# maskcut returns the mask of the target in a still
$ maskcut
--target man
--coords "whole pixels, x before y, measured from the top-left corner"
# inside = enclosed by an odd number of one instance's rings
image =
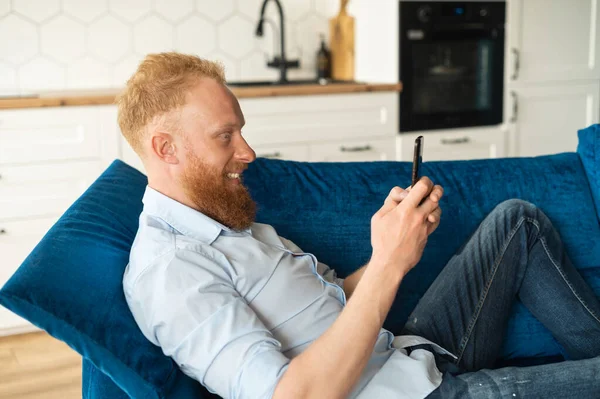
[[[372,256],[369,263],[342,281],[334,271],[275,232],[271,226],[254,222],[255,206],[242,182],[243,172],[256,156],[241,135],[245,120],[235,97],[226,86],[222,67],[211,62],[177,52],[147,55],[119,98],[119,123],[124,136],[141,157],[149,177],[140,224],[123,281],[125,295],[132,313],[145,336],[175,360],[183,372],[224,398],[278,398],[567,397],[600,397],[600,358],[591,358],[600,355],[600,303],[568,260],[559,237],[546,216],[533,205],[517,199],[499,204],[447,265],[412,313],[402,335],[396,337],[381,327],[403,278],[419,261],[429,235],[437,228],[442,213],[438,203],[444,191],[425,177],[407,191],[395,186],[371,221]],[[501,348],[502,336],[514,300],[517,296],[551,331],[572,359],[587,359],[529,368],[490,370]]]

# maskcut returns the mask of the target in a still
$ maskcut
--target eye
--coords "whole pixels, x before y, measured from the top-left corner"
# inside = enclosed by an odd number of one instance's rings
[[[230,134],[232,133],[226,132],[228,133],[224,133],[220,135],[221,139],[225,140],[223,141],[228,141],[230,140],[232,135]]]

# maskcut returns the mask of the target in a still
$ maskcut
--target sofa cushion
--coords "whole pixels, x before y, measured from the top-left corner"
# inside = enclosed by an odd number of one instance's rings
[[[595,124],[580,130],[578,132],[579,143],[577,149],[582,161],[587,174],[593,197],[595,202],[599,222],[600,220],[600,124]]]
[[[142,207],[141,199],[148,180],[143,174],[120,161],[115,161],[67,211],[49,231],[0,292],[0,303],[69,345],[100,370],[112,378],[121,389],[135,397],[162,398],[176,389],[189,393],[188,397],[202,398],[203,386],[181,373],[173,360],[164,356],[161,350],[145,339],[136,324],[127,306],[122,289],[122,276],[129,257],[129,251],[138,227],[138,220]]]
[[[198,383],[185,376],[172,361],[142,335],[127,307],[120,283],[128,258],[128,252],[137,229],[142,197],[146,181],[145,176],[117,160],[108,169],[57,222],[0,292],[0,303],[68,344],[132,397],[211,397]],[[397,333],[420,297],[448,260],[495,205],[508,198],[523,198],[539,205],[555,223],[576,266],[586,272],[600,267],[600,233],[597,219],[588,217],[593,211],[592,198],[579,156],[575,152],[536,158],[423,163],[423,173],[444,186],[446,193],[441,203],[444,212],[440,226],[430,239],[421,262],[405,279],[384,327]],[[366,262],[370,255],[370,217],[380,206],[393,185],[409,185],[411,164],[406,162],[332,163],[305,163],[259,159],[246,171],[246,183],[259,205],[258,221],[274,225],[281,235],[288,238],[346,276]],[[517,305],[516,312],[511,321],[503,357],[551,356],[560,353],[560,348],[545,329],[526,311]],[[596,282],[599,275],[591,273],[583,276]]]

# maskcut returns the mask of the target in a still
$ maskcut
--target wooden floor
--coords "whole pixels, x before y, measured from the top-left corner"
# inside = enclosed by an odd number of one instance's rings
[[[81,398],[81,357],[64,343],[53,338],[45,332],[36,332],[27,334],[0,337],[0,399],[68,399]]]

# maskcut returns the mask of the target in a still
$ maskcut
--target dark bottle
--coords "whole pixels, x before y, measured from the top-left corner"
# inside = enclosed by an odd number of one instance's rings
[[[331,55],[330,51],[326,47],[325,42],[325,38],[324,34],[320,34],[321,42],[321,46],[317,54],[317,80],[331,79]]]

